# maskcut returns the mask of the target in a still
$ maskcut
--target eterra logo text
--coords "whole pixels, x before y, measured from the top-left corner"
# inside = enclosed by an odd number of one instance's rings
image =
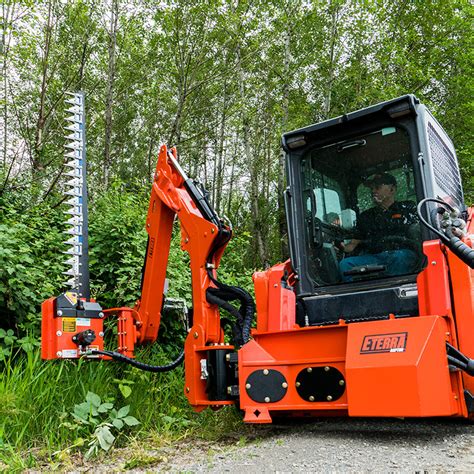
[[[396,333],[372,335],[365,336],[363,340],[360,352],[362,354],[373,353],[396,352],[404,352],[406,348],[407,336],[407,332],[403,332],[401,333]]]

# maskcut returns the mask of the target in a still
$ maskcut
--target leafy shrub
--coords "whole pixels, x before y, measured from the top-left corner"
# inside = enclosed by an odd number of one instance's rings
[[[19,213],[12,211],[3,216],[0,232],[0,323],[4,329],[16,328],[19,333],[28,331],[38,334],[40,323],[39,307],[42,301],[51,296],[57,294],[61,285],[62,255],[61,216],[59,212],[45,207],[32,208],[28,213]]]
[[[117,410],[114,407],[113,399],[103,402],[99,395],[89,391],[84,402],[75,405],[71,414],[77,424],[72,424],[67,421],[64,425],[67,427],[89,435],[88,450],[86,454],[86,458],[96,455],[100,449],[107,451],[112,447],[117,435],[126,427],[132,427],[138,425],[139,421],[134,417],[129,415],[130,407],[129,405],[124,406]],[[76,441],[76,445],[82,444]]]

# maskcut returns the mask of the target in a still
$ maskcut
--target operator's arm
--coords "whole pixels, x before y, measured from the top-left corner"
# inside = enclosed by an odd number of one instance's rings
[[[345,245],[343,244],[342,248],[345,253],[350,253],[354,251],[362,242],[366,238],[367,232],[367,222],[370,218],[367,211],[365,211],[358,217],[357,221],[352,239],[349,243]]]
[[[349,253],[353,252],[356,248],[361,242],[361,240],[357,239],[353,239],[347,244],[342,244],[342,248],[345,253]]]

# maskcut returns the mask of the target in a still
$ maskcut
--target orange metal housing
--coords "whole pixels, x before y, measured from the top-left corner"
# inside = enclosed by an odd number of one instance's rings
[[[336,325],[313,327],[295,327],[295,305],[291,290],[285,284],[285,272],[289,271],[288,262],[255,274],[254,279],[258,316],[257,329],[253,331],[253,339],[239,351],[239,372],[240,406],[245,412],[245,421],[253,423],[269,423],[274,415],[325,415],[421,417],[432,416],[469,416],[464,396],[464,390],[474,393],[474,379],[449,368],[446,353],[446,341],[470,357],[474,357],[474,299],[473,272],[438,241],[424,242],[424,252],[427,257],[427,267],[418,275],[419,316],[399,318],[387,314],[388,319],[347,324],[342,320]],[[336,399],[316,400],[319,385],[315,384],[314,400],[306,399],[298,392],[299,377],[306,371],[317,371],[318,367],[329,371],[337,368],[341,375],[340,385],[344,387],[343,394]],[[270,396],[257,403],[250,395],[252,377],[269,375],[276,370],[282,374],[286,392],[280,400],[272,400]],[[473,222],[469,220],[469,232],[474,233]]]
[[[43,359],[72,358],[79,358],[80,356],[78,345],[73,342],[72,338],[77,332],[92,328],[96,335],[96,339],[90,348],[102,350],[104,342],[103,339],[103,320],[99,319],[60,317],[56,316],[54,304],[56,298],[50,298],[42,303],[42,329],[41,327],[42,339],[41,350]]]

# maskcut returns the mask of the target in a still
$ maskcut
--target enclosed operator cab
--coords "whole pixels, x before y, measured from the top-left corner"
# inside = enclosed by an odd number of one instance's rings
[[[299,326],[333,324],[342,318],[347,322],[387,318],[388,313],[401,317],[419,315],[417,276],[426,266],[427,260],[422,250],[422,243],[434,238],[419,222],[416,209],[417,203],[425,197],[441,198],[461,211],[465,209],[458,166],[452,142],[436,120],[414,95],[407,95],[396,99],[285,134],[283,138],[288,178],[286,201],[291,261],[298,278],[296,288],[297,304],[296,321]]]

